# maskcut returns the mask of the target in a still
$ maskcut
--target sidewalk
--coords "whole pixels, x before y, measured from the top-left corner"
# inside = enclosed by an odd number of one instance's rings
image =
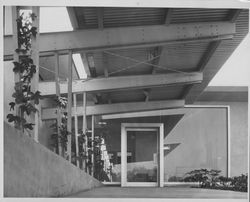
[[[247,199],[247,193],[243,192],[227,191],[221,190],[201,189],[197,188],[181,187],[166,187],[162,188],[154,187],[117,187],[106,186],[97,188],[87,191],[81,192],[67,197],[72,198],[211,198],[215,199],[216,198],[221,199],[225,198],[240,199]]]

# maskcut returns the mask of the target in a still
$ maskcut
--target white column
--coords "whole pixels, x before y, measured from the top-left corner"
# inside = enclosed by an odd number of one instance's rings
[[[86,128],[87,130],[86,123],[86,92],[83,92],[83,119],[82,128],[83,134],[87,135],[86,134]],[[86,160],[84,160],[83,163],[83,170],[86,170]],[[83,144],[83,150],[86,151],[86,144],[87,143]]]
[[[79,166],[79,158],[78,160],[79,154],[78,139],[78,118],[76,112],[74,116],[75,128],[75,139],[76,155],[76,164],[78,168]],[[76,94],[73,94],[74,106],[75,113],[77,110],[77,101]]]
[[[96,116],[92,115],[92,132],[91,130],[92,138],[92,146],[91,144],[92,148],[92,152],[93,151],[91,156],[92,168],[92,173],[91,174],[93,177],[94,173],[94,135],[95,127],[94,129],[95,125],[95,117]]]
[[[69,160],[71,163],[71,141],[72,123],[72,119],[71,121],[72,115],[72,50],[69,50],[68,67],[68,103],[67,107],[68,111],[67,116],[67,131],[69,132],[68,139],[67,149],[67,153],[69,156]]]
[[[58,52],[55,52],[55,80],[56,92],[56,96],[60,97],[60,86],[59,81],[60,83],[59,70],[59,57]],[[62,150],[62,146],[60,138],[60,134],[61,118],[61,110],[59,106],[57,108],[57,126],[58,142],[58,153],[61,157],[63,153]]]

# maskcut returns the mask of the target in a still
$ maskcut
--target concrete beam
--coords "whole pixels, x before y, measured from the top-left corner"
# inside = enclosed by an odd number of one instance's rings
[[[86,80],[74,80],[72,87],[72,93],[85,92],[94,92],[109,91],[127,89],[136,89],[147,88],[171,85],[182,84],[200,83],[203,78],[203,74],[198,72],[194,72],[190,73],[180,73],[162,74],[146,75],[126,76],[112,77],[102,78],[98,78]],[[53,95],[56,94],[55,82],[39,82],[39,90],[43,96]],[[67,86],[67,82],[60,82],[60,91],[62,95],[68,92]]]
[[[221,42],[221,40],[216,41],[212,42],[211,42],[208,48],[201,58],[197,67],[197,70],[201,72],[203,71],[211,58],[220,44]],[[185,88],[181,98],[184,99],[186,98],[193,87],[195,85],[191,84],[189,85],[187,85],[186,88]]]
[[[168,109],[179,108],[184,107],[185,101],[183,100],[169,100],[165,101],[158,101],[142,102],[120,103],[111,104],[107,104],[88,106],[86,108],[86,114],[87,116],[92,115],[99,115],[112,114],[129,112],[133,112],[148,111],[153,110]],[[42,120],[56,119],[57,115],[57,109],[55,108],[44,108],[46,109],[42,109]],[[75,108],[72,108],[72,115],[82,116],[84,113],[83,107],[81,106],[77,106],[75,112]]]
[[[193,41],[200,40],[218,40],[218,38],[232,38],[236,31],[235,23],[227,22],[213,22],[209,23],[195,23],[175,24],[171,24],[167,26],[163,25],[145,26],[132,27],[112,28],[88,30],[78,30],[66,32],[50,33],[44,33],[40,35],[39,45],[41,56],[51,55],[51,51],[57,51],[61,54],[67,54],[69,50],[74,50],[74,52],[90,50],[100,50],[115,49],[139,47],[157,46],[172,43]],[[11,34],[4,37],[4,59],[7,60],[12,58],[15,49]]]
[[[178,108],[174,109],[170,109],[158,110],[150,111],[136,112],[122,113],[118,114],[114,114],[102,115],[101,118],[102,119],[104,120],[109,119],[129,118],[147,117],[156,116],[163,116],[180,115],[184,115],[186,111],[186,109],[184,108]]]

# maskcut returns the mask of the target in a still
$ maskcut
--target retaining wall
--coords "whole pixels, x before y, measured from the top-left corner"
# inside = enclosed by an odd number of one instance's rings
[[[47,197],[66,196],[81,191],[90,189],[96,187],[102,186],[102,183],[78,168],[61,157],[49,150],[26,135],[21,134],[21,132],[15,129],[8,124],[4,122],[4,197]]]

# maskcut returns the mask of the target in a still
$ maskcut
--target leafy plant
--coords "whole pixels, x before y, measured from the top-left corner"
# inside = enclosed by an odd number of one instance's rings
[[[31,42],[32,36],[36,36],[37,32],[36,31],[36,27],[32,27],[32,20],[34,21],[36,17],[32,12],[28,18],[24,18],[22,13],[17,20],[18,48],[15,52],[23,53],[22,57],[23,58],[19,57],[18,61],[14,61],[13,64],[14,65],[13,72],[20,76],[20,80],[15,83],[14,90],[15,90],[12,96],[16,101],[9,103],[10,107],[10,111],[14,111],[16,106],[16,111],[15,115],[11,113],[7,115],[8,122],[13,122],[16,128],[21,130],[27,129],[32,130],[35,124],[27,122],[25,117],[38,112],[37,108],[34,106],[39,104],[39,100],[43,98],[42,97],[40,91],[32,92],[31,89],[31,80],[36,72],[36,67],[33,62],[33,61],[28,54],[30,50],[31,46]]]
[[[233,190],[238,191],[240,191],[247,192],[248,188],[248,176],[247,174],[245,175],[243,174],[237,177],[233,177],[232,180],[231,184],[233,188]]]
[[[208,175],[209,171],[206,169],[202,169],[198,170],[194,170],[187,173],[188,176],[185,178],[184,179],[185,182],[198,182],[200,187],[205,187],[207,185],[208,181],[208,179],[209,179],[207,175]]]
[[[16,50],[17,53],[21,53],[26,54],[30,51],[31,46],[31,42],[32,36],[36,36],[37,32],[37,28],[33,26],[32,25],[32,21],[33,21],[38,17],[33,13],[32,12],[29,16],[25,17],[23,12],[17,20],[16,19],[17,23],[18,39],[18,47]]]
[[[199,187],[204,188],[218,189],[239,191],[246,192],[247,192],[248,188],[248,175],[242,175],[231,178],[227,177],[221,176],[218,174],[222,171],[218,170],[214,170],[200,169],[198,170],[194,170],[187,173],[185,174],[187,175],[184,179],[185,182],[199,182]]]
[[[52,142],[53,140],[52,146],[53,146],[58,149],[59,144],[61,146],[63,151],[65,151],[67,147],[68,137],[69,134],[70,136],[70,132],[67,129],[67,112],[61,112],[61,121],[58,132],[58,123],[55,123],[51,125],[51,129],[52,127],[54,132],[51,136]],[[67,105],[67,98],[58,96],[56,96],[56,97],[54,100],[56,104],[61,110],[62,111],[66,109]],[[59,135],[58,133],[59,131]],[[57,152],[58,154],[58,151]]]

